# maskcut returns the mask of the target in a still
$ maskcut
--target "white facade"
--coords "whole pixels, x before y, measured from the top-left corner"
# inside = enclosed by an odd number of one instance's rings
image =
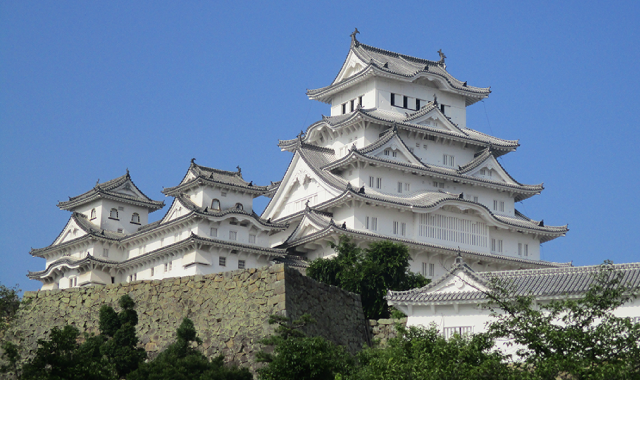
[[[307,91],[308,97],[331,104],[331,115],[313,124],[295,139],[280,142],[281,149],[294,155],[286,173],[262,217],[289,223],[289,228],[272,236],[271,244],[311,259],[332,254],[331,244],[338,241],[340,235],[348,235],[361,244],[378,239],[389,239],[408,244],[412,258],[412,270],[436,278],[449,270],[459,248],[469,265],[479,271],[551,267],[560,265],[540,260],[540,243],[565,235],[567,226],[545,226],[543,222],[532,220],[515,210],[515,203],[540,193],[544,186],[520,184],[508,174],[496,159],[516,149],[519,142],[495,138],[466,128],[466,107],[489,96],[489,89],[470,86],[448,75],[443,57],[436,62],[403,55],[364,45],[353,34],[348,56],[334,82],[327,87]],[[306,222],[312,211],[318,213],[312,221]]]
[[[446,338],[454,334],[470,334],[484,332],[488,323],[496,318],[490,317],[490,310],[486,308],[487,300],[485,292],[492,292],[492,282],[497,282],[513,293],[533,295],[537,303],[542,304],[551,300],[563,298],[565,294],[577,297],[585,293],[594,281],[594,277],[603,266],[585,266],[481,273],[475,272],[459,257],[448,272],[424,287],[402,292],[390,291],[387,296],[388,304],[404,312],[408,317],[407,326],[420,326],[427,327],[434,324]],[[608,269],[621,276],[621,284],[627,287],[630,293],[640,288],[640,263],[610,265]],[[636,297],[615,310],[614,315],[621,317],[630,317],[633,322],[640,322],[640,299]],[[503,341],[498,341],[499,346],[509,352],[514,352],[513,348],[507,349]]]
[[[506,172],[496,158],[516,150],[518,142],[489,136],[466,127],[466,107],[488,97],[490,89],[471,86],[456,79],[447,72],[443,53],[437,62],[394,53],[362,44],[353,35],[347,59],[331,86],[307,91],[308,97],[329,104],[332,112],[294,139],[280,142],[280,149],[294,153],[283,180],[266,188],[247,183],[239,173],[217,170],[192,163],[180,185],[162,191],[175,200],[161,221],[148,224],[148,215],[164,205],[148,198],[130,181],[129,174],[102,184],[58,206],[73,212],[68,224],[50,247],[32,250],[32,254],[47,259],[45,270],[28,274],[31,278],[41,280],[45,289],[200,274],[264,265],[275,259],[298,260],[332,256],[334,245],[343,234],[351,237],[360,246],[383,238],[406,244],[410,250],[412,270],[431,278],[445,274],[452,265],[459,249],[474,271],[491,271],[560,266],[540,259],[540,243],[565,235],[567,226],[547,226],[516,211],[515,203],[541,193],[543,185],[522,185]],[[273,198],[259,218],[252,210],[253,198],[262,194]]]
[[[240,172],[228,172],[201,166],[193,162],[179,186],[163,190],[166,195],[174,197],[174,201],[165,216],[159,221],[149,224],[147,214],[165,205],[147,198],[131,181],[129,174],[102,184],[85,193],[59,205],[61,209],[67,209],[73,212],[69,221],[57,239],[49,247],[31,250],[32,255],[46,258],[46,270],[29,273],[30,278],[42,281],[44,290],[184,276],[206,274],[267,265],[273,260],[284,257],[285,251],[271,249],[269,235],[284,229],[285,225],[263,221],[252,209],[253,198],[267,192],[270,188],[255,186],[244,181]]]

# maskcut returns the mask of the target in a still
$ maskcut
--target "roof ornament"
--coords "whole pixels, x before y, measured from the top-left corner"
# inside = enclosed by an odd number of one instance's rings
[[[455,260],[455,264],[458,265],[462,264],[464,263],[461,252],[459,246],[458,249],[457,255]]]
[[[538,226],[539,226],[543,227],[544,225],[544,221],[542,218],[542,221],[541,219],[539,223],[538,221]]]
[[[195,160],[197,159],[193,158],[191,160],[191,164],[194,165],[195,165]]]
[[[98,178],[95,185],[97,187],[99,185],[100,179]]]
[[[467,82],[466,80],[463,84],[463,87],[467,87]]]
[[[392,131],[393,133],[397,133],[398,132],[397,129],[397,125],[395,121],[393,122]]]
[[[365,194],[365,187],[364,185],[359,189],[358,194]]]
[[[271,218],[268,218],[266,221],[266,223],[270,224],[271,222]]]
[[[305,208],[306,210],[310,210],[309,201],[309,199],[307,199],[305,203]]]
[[[330,225],[332,226],[336,226],[335,222],[334,221],[332,217],[330,220]]]
[[[356,37],[356,35],[360,33],[356,27],[354,31],[350,34],[351,40],[351,45],[357,47],[359,46],[359,43]]]
[[[425,71],[429,71],[429,66],[430,65],[426,64],[423,69]]]
[[[347,229],[346,225],[346,221],[344,222],[343,223],[341,227],[344,231],[345,230]]]
[[[440,60],[437,62],[442,65],[446,68],[445,61],[446,57],[447,58],[440,48],[438,51],[439,57],[440,55]]]
[[[433,101],[434,105],[437,105],[438,103],[437,99],[437,95],[434,93],[433,97]]]
[[[347,184],[346,189],[348,190],[352,190],[352,187],[350,182],[347,182]]]
[[[390,63],[386,62],[385,62],[383,66],[384,68],[388,68],[388,64]]]
[[[464,194],[465,193],[461,192],[458,197],[460,199],[464,199]]]
[[[355,151],[357,150],[356,143],[354,142],[351,147],[351,151]]]
[[[241,175],[241,170],[240,166],[235,167],[237,168],[237,173]]]
[[[249,181],[251,182],[247,185],[250,187],[254,186],[253,185],[253,181]]]

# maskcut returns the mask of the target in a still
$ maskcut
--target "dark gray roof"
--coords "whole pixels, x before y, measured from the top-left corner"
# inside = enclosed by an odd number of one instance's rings
[[[219,186],[240,191],[251,194],[255,197],[266,194],[270,189],[269,186],[262,186],[254,185],[252,181],[248,182],[243,179],[240,168],[235,172],[221,170],[196,164],[193,158],[191,164],[182,182],[176,186],[163,189],[163,194],[171,196],[185,192],[190,189],[203,184],[211,186]],[[190,171],[195,176],[193,179],[186,181],[185,180]]]
[[[570,266],[572,263],[560,263],[511,257],[467,250],[460,251],[458,247],[445,246],[419,241],[389,236],[348,228],[343,228],[342,225],[337,225],[332,219],[322,215],[319,210],[305,210],[288,217],[289,220],[300,217],[307,217],[314,223],[318,225],[325,224],[322,229],[314,233],[298,238],[294,237],[295,233],[302,222],[302,219],[287,240],[277,247],[292,251],[296,247],[329,236],[336,236],[345,235],[373,241],[386,240],[405,244],[411,248],[420,249],[431,249],[450,255],[462,254],[482,261],[494,263],[499,262],[517,265],[524,267],[561,267]]]
[[[621,273],[621,283],[634,291],[640,288],[640,263],[587,266],[516,270],[478,273],[462,262],[454,265],[448,273],[424,287],[406,291],[389,291],[386,297],[390,303],[419,304],[447,303],[463,301],[480,302],[486,301],[485,292],[491,291],[492,279],[515,295],[533,295],[540,298],[547,298],[558,297],[564,294],[575,295],[584,294],[593,283],[595,275],[604,268],[612,273]],[[484,289],[479,290],[465,286],[460,292],[450,293],[438,293],[437,286],[456,276],[462,271]]]
[[[121,262],[101,259],[94,257],[89,254],[83,259],[62,258],[50,264],[45,270],[36,272],[29,272],[28,277],[32,279],[38,279],[49,275],[54,268],[61,266],[79,267],[94,264],[98,264],[116,269],[124,269],[139,263],[139,262],[155,258],[192,244],[194,243],[213,246],[252,253],[268,255],[274,257],[284,257],[287,253],[283,250],[249,244],[244,244],[236,242],[209,238],[196,235],[191,233],[189,237],[176,243],[171,244],[147,253]]]
[[[540,193],[544,188],[543,184],[529,185],[519,183],[497,162],[498,166],[516,183],[499,182],[494,180],[465,174],[478,167],[487,159],[493,155],[489,148],[485,149],[478,153],[472,161],[464,166],[455,169],[425,164],[407,148],[408,154],[421,164],[419,165],[398,161],[391,158],[376,157],[367,155],[391,139],[394,135],[394,130],[388,130],[379,140],[360,150],[353,149],[345,156],[324,166],[322,170],[331,171],[357,161],[364,161],[370,163],[382,164],[434,177],[476,184],[483,186],[502,189],[506,188],[515,193],[515,202],[521,201]],[[398,136],[399,142],[405,143]]]
[[[519,140],[505,140],[470,129],[457,127],[457,131],[453,131],[415,123],[411,121],[412,113],[407,116],[397,112],[375,109],[364,109],[360,108],[348,114],[336,116],[323,116],[322,120],[316,122],[308,127],[301,141],[310,145],[309,134],[315,129],[323,125],[329,126],[333,130],[338,128],[352,125],[361,121],[367,121],[390,127],[396,125],[398,129],[423,133],[430,135],[475,145],[484,148],[488,147],[498,156],[516,150],[519,145]],[[291,150],[295,148],[297,139],[280,140],[278,146],[284,150]]]
[[[307,95],[312,99],[327,102],[333,94],[349,86],[357,83],[370,75],[390,77],[390,76],[411,81],[421,77],[439,77],[447,83],[450,91],[466,96],[466,105],[470,105],[488,96],[490,92],[490,88],[481,88],[470,86],[465,82],[458,80],[448,73],[445,64],[439,61],[433,61],[406,55],[381,49],[360,43],[354,37],[349,50],[367,66],[363,70],[350,77],[338,82],[336,77],[331,85],[324,87],[307,91]]]
[[[164,202],[151,200],[132,182],[128,169],[126,174],[122,176],[103,183],[98,183],[90,190],[84,193],[74,197],[69,197],[68,201],[58,203],[57,206],[62,209],[71,211],[77,207],[93,201],[99,199],[103,198],[144,207],[149,209],[149,213],[155,211],[164,207]],[[134,196],[114,191],[121,188],[135,192],[139,192],[140,196]]]
[[[51,245],[41,248],[31,249],[30,254],[33,256],[43,257],[43,254],[54,248],[59,249],[74,245],[91,238],[98,238],[102,240],[118,241],[125,237],[125,234],[102,229],[91,223],[85,215],[80,213],[74,212],[65,226],[56,238]],[[81,230],[82,230],[87,234],[72,240],[58,244],[54,244],[66,229],[70,222],[75,222]]]

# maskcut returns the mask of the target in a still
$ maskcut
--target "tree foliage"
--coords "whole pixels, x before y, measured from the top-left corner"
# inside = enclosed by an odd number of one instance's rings
[[[0,284],[0,332],[7,328],[8,324],[15,315],[20,305],[20,299],[19,294],[21,291],[17,285],[11,288],[4,285]]]
[[[146,351],[142,348],[137,347],[138,341],[136,334],[135,327],[138,322],[138,318],[137,313],[134,309],[134,302],[128,295],[124,295],[119,299],[119,304],[122,309],[120,313],[116,313],[112,307],[105,305],[101,307],[99,328],[104,342],[99,348],[101,354],[107,358],[114,366],[119,378],[124,378],[131,372],[137,369],[140,363],[147,359]]]
[[[410,257],[408,248],[404,245],[386,241],[372,242],[367,249],[358,248],[348,237],[342,236],[338,245],[334,246],[336,253],[335,258],[325,259],[320,258],[313,261],[307,269],[307,275],[315,280],[336,286],[361,295],[362,305],[366,319],[386,318],[390,316],[390,309],[384,298],[388,290],[406,290],[423,286],[430,281],[421,275],[410,271]]]
[[[504,362],[504,356],[493,348],[493,341],[484,333],[462,336],[456,335],[446,340],[434,325],[428,328],[416,327],[398,328],[398,336],[389,340],[387,346],[366,348],[358,354],[358,368],[349,379],[382,380],[455,380],[504,379],[513,378],[516,372]]]
[[[276,315],[271,316],[269,324],[278,324],[273,335],[262,340],[262,344],[269,346],[270,352],[264,351],[259,351],[255,360],[266,363],[264,367],[258,370],[258,378],[263,379],[288,380],[326,380],[333,379],[339,375],[347,375],[355,365],[355,359],[341,346],[336,345],[321,337],[308,337],[301,329],[306,325],[313,322],[312,318],[306,313],[300,319],[292,321],[284,317]]]
[[[640,379],[640,324],[633,324],[630,319],[615,316],[613,311],[627,302],[635,298],[636,294],[621,283],[622,275],[614,270],[610,262],[604,262],[586,294],[578,296],[565,295],[562,299],[536,305],[534,296],[515,296],[508,287],[494,282],[494,290],[488,294],[491,301],[489,305],[495,320],[488,325],[488,336],[495,338],[508,338],[515,349],[514,364],[520,367],[523,373],[533,378],[546,379],[555,379],[560,377],[578,379]]]
[[[209,361],[206,356],[192,345],[199,345],[203,342],[198,337],[193,323],[189,318],[184,318],[176,333],[177,341],[169,346],[152,361],[142,364],[138,369],[127,376],[128,379],[143,380],[180,380],[195,379],[218,380],[252,380],[252,373],[247,369],[234,366],[228,367],[223,365],[223,356],[221,355]]]

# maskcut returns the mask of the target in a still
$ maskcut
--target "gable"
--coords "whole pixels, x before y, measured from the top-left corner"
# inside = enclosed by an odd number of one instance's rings
[[[408,116],[405,121],[413,124],[455,132],[460,134],[464,133],[434,106],[430,110],[426,110],[427,108],[418,111],[413,114]],[[424,112],[424,114],[420,113]]]
[[[422,165],[420,161],[414,156],[402,141],[396,134],[387,141],[377,146],[366,152],[366,148],[363,153],[371,157],[375,157],[381,159],[407,163],[415,165]]]
[[[84,236],[88,234],[76,223],[75,219],[72,218],[65,227],[59,236],[52,245],[56,245],[68,242]]]
[[[471,176],[484,179],[491,180],[502,183],[517,184],[504,170],[494,157],[490,156],[479,165],[469,172],[464,174]]]
[[[365,69],[366,65],[351,50],[348,56],[339,73],[333,83],[334,84],[338,83],[346,79],[355,75]]]
[[[174,199],[174,201],[171,206],[167,213],[161,221],[161,224],[168,222],[187,215],[192,211],[183,205],[178,199]]]

